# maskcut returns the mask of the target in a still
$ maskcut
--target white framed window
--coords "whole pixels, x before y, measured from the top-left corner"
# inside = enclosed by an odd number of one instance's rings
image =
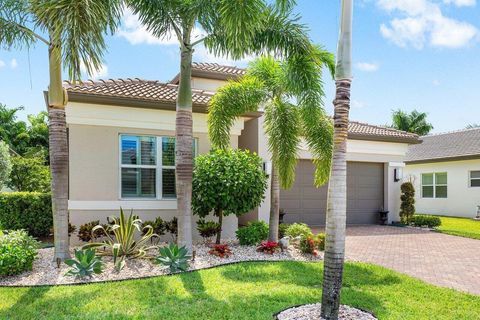
[[[439,173],[425,173],[421,174],[422,192],[422,198],[447,198],[448,193],[447,180],[447,172],[441,172]]]
[[[175,158],[175,138],[170,136],[149,136],[141,135],[121,134],[119,138],[120,150],[120,199],[176,199]],[[194,138],[193,145],[193,152],[195,157],[197,148],[197,142]]]
[[[472,187],[480,187],[480,170],[475,170],[477,171],[470,171],[469,176],[469,186]]]

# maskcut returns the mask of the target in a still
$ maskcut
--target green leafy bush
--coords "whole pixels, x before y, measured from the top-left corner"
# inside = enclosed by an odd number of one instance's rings
[[[441,224],[441,220],[438,216],[424,215],[414,215],[412,219],[411,218],[411,223],[415,226],[422,227],[435,228],[440,226]]]
[[[10,193],[0,193],[0,223],[6,230],[14,230],[25,229],[32,237],[41,237],[48,236],[53,225],[53,220],[51,202],[51,195],[47,193],[15,192]]]
[[[206,221],[202,219],[201,219],[197,221],[197,229],[200,235],[206,240],[217,235],[221,230],[221,226],[219,223],[212,221]]]
[[[18,274],[24,271],[31,270],[33,265],[33,261],[37,255],[38,243],[34,238],[28,235],[26,231],[22,230],[16,230],[14,231],[0,231],[0,276],[6,276]]]
[[[318,255],[318,251],[323,251],[325,247],[325,234],[321,233],[315,236],[311,234],[309,235],[302,235],[301,238],[299,245],[300,250],[304,253],[312,254],[314,255]]]
[[[147,221],[143,222],[143,227],[149,225],[153,228],[153,232],[157,235],[160,236],[165,234],[166,230],[166,224],[164,220],[162,218],[158,217],[155,220],[151,221]],[[145,229],[144,229],[144,234],[149,230]]]
[[[81,241],[88,242],[96,238],[98,238],[104,235],[103,231],[99,229],[96,229],[95,232],[92,232],[94,227],[95,227],[100,224],[100,220],[95,220],[97,221],[93,221],[80,225],[78,235],[78,237]],[[104,229],[107,229],[107,225],[104,225]]]
[[[120,270],[124,267],[126,258],[132,259],[145,256],[148,250],[158,247],[156,246],[147,246],[147,242],[151,241],[152,237],[156,236],[153,232],[153,228],[149,225],[142,227],[143,223],[132,211],[127,218],[121,208],[120,211],[120,217],[110,217],[110,223],[106,226],[102,225],[98,225],[93,228],[92,232],[100,230],[105,234],[105,240],[101,242],[90,243],[83,246],[82,249],[96,248],[100,249],[99,253],[103,255],[112,255],[116,269]],[[143,233],[143,235],[138,235]]]
[[[401,185],[401,197],[400,214],[401,222],[405,224],[410,222],[415,212],[415,190],[413,184],[410,182],[406,182]]]
[[[249,223],[245,226],[240,228],[236,231],[236,235],[241,245],[255,245],[259,244],[262,240],[267,240],[269,231],[269,225],[262,221],[254,221]]]
[[[176,241],[178,234],[178,219],[175,217],[171,219],[173,220],[167,221],[165,223],[165,230],[171,234],[173,242],[177,242]]]
[[[293,223],[286,228],[285,234],[293,239],[297,237],[301,236],[305,237],[313,235],[312,231],[309,226],[304,223]]]
[[[193,176],[192,207],[194,214],[202,218],[206,217],[213,211],[214,215],[218,217],[218,222],[222,227],[223,216],[233,215],[240,216],[254,209],[261,204],[267,185],[267,178],[262,168],[262,159],[255,154],[253,154],[248,151],[228,149],[230,150],[214,150],[207,154],[201,155],[195,158],[195,162]],[[221,239],[221,230],[217,234],[216,244],[219,244]]]
[[[45,164],[45,160],[41,158],[25,158],[20,156],[12,157],[12,169],[7,186],[13,190],[21,192],[50,192],[50,186],[51,180],[49,167]]]
[[[281,223],[279,224],[278,233],[279,239],[280,239],[286,236],[286,231],[290,224],[285,223]]]
[[[188,261],[192,257],[188,254],[188,250],[184,247],[178,247],[176,244],[172,243],[168,246],[159,248],[159,254],[154,261],[159,264],[166,266],[168,266],[171,272],[184,271],[188,270]]]
[[[79,278],[90,277],[94,274],[101,274],[103,271],[103,263],[100,257],[96,256],[94,249],[88,249],[84,250],[75,250],[75,258],[65,260],[66,264],[72,268],[64,275],[69,276],[73,276]]]
[[[9,178],[12,167],[11,162],[11,157],[10,157],[8,145],[4,142],[0,140],[0,191],[7,182]]]

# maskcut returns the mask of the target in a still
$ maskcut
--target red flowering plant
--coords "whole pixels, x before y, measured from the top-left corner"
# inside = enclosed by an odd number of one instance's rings
[[[258,247],[257,246],[257,251],[269,254],[273,254],[274,253],[278,250],[279,246],[278,242],[272,241],[262,241]]]
[[[300,241],[300,250],[304,253],[312,254],[312,255],[316,256],[320,253],[318,252],[324,250],[325,242],[325,235],[321,233],[316,236],[309,235],[307,236],[303,236]]]
[[[228,257],[231,255],[232,255],[232,253],[228,245],[226,244],[214,244],[211,246],[211,250],[209,250],[209,254],[214,255],[221,258]]]

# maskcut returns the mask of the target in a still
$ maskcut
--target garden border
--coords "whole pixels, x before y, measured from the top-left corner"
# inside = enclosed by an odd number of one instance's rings
[[[304,304],[294,305],[284,309],[277,312],[272,315],[273,319],[274,320],[278,320],[278,315],[283,312],[291,309],[301,307],[303,306],[313,304],[311,303],[306,303]],[[346,305],[348,306],[370,314],[376,318],[378,319],[378,318],[373,312],[352,306]]]

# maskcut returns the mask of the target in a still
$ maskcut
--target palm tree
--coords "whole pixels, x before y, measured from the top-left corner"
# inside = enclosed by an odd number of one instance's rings
[[[432,124],[428,123],[426,119],[427,117],[427,113],[421,112],[414,110],[410,113],[407,113],[399,109],[392,112],[392,118],[393,122],[392,127],[396,129],[405,131],[417,134],[422,136],[428,134],[433,128]]]
[[[54,226],[55,246],[54,259],[58,261],[69,257],[68,217],[68,146],[65,116],[65,106],[67,102],[67,96],[62,84],[62,60],[70,79],[75,80],[80,78],[80,64],[84,63],[89,74],[99,69],[101,65],[102,55],[106,48],[104,37],[105,32],[109,30],[113,33],[118,23],[121,12],[121,2],[116,0],[97,1],[87,0],[5,0],[0,2],[0,46],[7,49],[16,48],[25,48],[37,42],[43,43],[48,47],[49,59],[49,73],[50,83],[48,91],[49,140],[50,150],[50,164],[52,179],[52,207],[54,219]],[[48,33],[47,38],[41,33]]]
[[[337,63],[335,72],[336,88],[336,96],[334,102],[334,144],[332,170],[329,182],[327,202],[326,231],[326,241],[324,259],[323,286],[321,310],[321,316],[327,320],[338,319],[339,306],[342,283],[345,248],[347,189],[346,177],[347,173],[346,152],[349,119],[350,99],[350,91],[352,78],[351,63],[351,55],[353,0],[342,0],[340,32],[337,51]]]
[[[325,183],[329,178],[333,141],[333,128],[329,119],[322,108],[323,87],[321,79],[323,65],[328,66],[332,71],[334,67],[334,60],[333,55],[318,48],[312,48],[309,56],[295,56],[280,62],[269,56],[259,58],[252,62],[247,70],[246,76],[237,81],[230,82],[219,90],[211,101],[208,117],[209,136],[214,148],[229,148],[229,133],[234,120],[246,112],[256,111],[263,106],[265,116],[264,127],[268,140],[268,145],[272,160],[270,221],[269,241],[278,241],[279,208],[280,186],[285,189],[291,188],[295,178],[295,170],[297,162],[297,153],[302,135],[306,140],[309,148],[314,156],[314,161],[316,165],[315,184],[319,186]],[[297,101],[292,103],[292,98]]]
[[[149,31],[159,38],[163,38],[173,36],[177,38],[180,48],[180,72],[176,110],[176,183],[178,222],[178,243],[192,250],[192,214],[191,203],[193,162],[192,155],[193,134],[192,129],[192,95],[191,80],[192,58],[195,47],[203,43],[210,51],[218,55],[228,55],[234,59],[238,59],[250,54],[273,50],[280,54],[287,55],[306,50],[309,43],[304,27],[297,22],[297,17],[290,18],[294,0],[277,0],[275,4],[266,4],[264,0],[227,1],[223,0],[129,0],[127,2],[133,13],[138,14],[141,21]],[[195,39],[193,34],[197,27],[203,30],[204,35]]]
[[[469,124],[464,128],[467,129],[473,129],[480,128],[480,124],[476,123],[471,123],[473,124]]]

